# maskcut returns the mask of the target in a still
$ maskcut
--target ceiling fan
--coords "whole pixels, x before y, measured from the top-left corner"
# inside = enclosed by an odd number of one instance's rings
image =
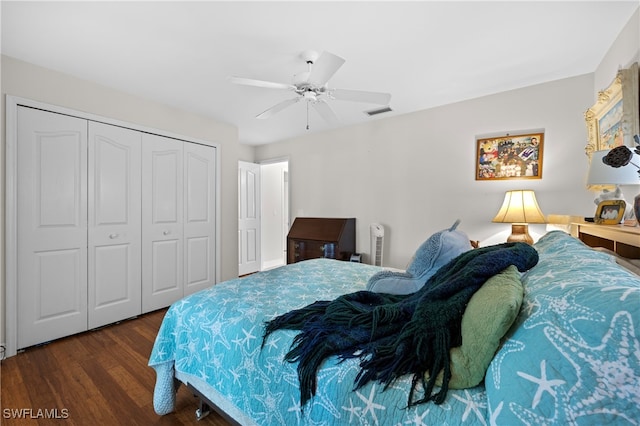
[[[264,88],[289,90],[296,93],[295,97],[285,100],[273,106],[256,116],[259,119],[266,119],[290,106],[295,104],[302,100],[307,101],[307,129],[309,128],[308,119],[308,106],[312,106],[324,120],[331,124],[337,123],[339,119],[326,101],[331,100],[339,100],[388,105],[391,98],[391,94],[385,93],[342,89],[328,88],[328,81],[344,63],[345,59],[326,51],[319,55],[316,51],[307,50],[300,55],[308,66],[308,71],[294,75],[292,84],[281,83],[238,77],[229,77],[232,83]]]

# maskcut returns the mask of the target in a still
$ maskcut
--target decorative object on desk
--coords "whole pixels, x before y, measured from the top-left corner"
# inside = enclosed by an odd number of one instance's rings
[[[640,134],[636,134],[633,138],[636,145],[633,152],[625,146],[620,146],[613,149],[603,157],[602,161],[607,165],[615,169],[621,169],[627,173],[632,170],[632,166],[634,166],[638,175],[638,179],[635,184],[640,184],[640,157]],[[640,225],[640,194],[635,196],[633,204],[633,211],[637,225]]]
[[[637,61],[630,68],[620,70],[611,84],[607,89],[599,92],[597,102],[590,108],[584,114],[588,132],[588,142],[585,150],[589,158],[595,151],[608,150],[621,145],[633,146],[632,135],[640,134],[639,89],[639,69]]]
[[[512,223],[512,234],[508,237],[507,242],[525,242],[529,244],[533,244],[533,240],[528,231],[528,223],[546,223],[545,217],[539,207],[533,190],[513,190],[506,192],[503,203],[497,215],[493,218],[492,222],[503,223]]]
[[[614,161],[611,159],[620,159],[620,152],[627,150],[630,154],[634,154],[625,146],[620,146],[611,151],[617,151],[612,157],[608,157],[609,151],[605,150],[593,152],[589,169],[587,180],[587,187],[590,189],[603,190],[593,201],[597,206],[601,201],[617,199],[626,201],[619,185],[640,185],[640,179],[634,164],[629,161],[624,165],[619,161],[620,166],[616,167],[608,165],[605,161]],[[627,205],[627,209],[624,216],[627,219],[633,219],[634,213],[631,205]]]
[[[544,131],[532,133],[511,135],[508,133],[503,135],[476,139],[476,180],[536,179],[542,179],[542,167],[544,136]]]
[[[606,200],[599,203],[595,215],[595,223],[605,225],[616,225],[621,222],[624,215],[626,204],[625,200]]]

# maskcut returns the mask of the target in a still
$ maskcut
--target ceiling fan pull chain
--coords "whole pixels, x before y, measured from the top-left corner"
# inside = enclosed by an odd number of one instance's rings
[[[309,101],[307,101],[306,104],[306,114],[307,118],[306,130],[309,130]]]

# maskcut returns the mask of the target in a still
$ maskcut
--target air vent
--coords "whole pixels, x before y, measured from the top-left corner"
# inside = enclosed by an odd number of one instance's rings
[[[372,110],[366,111],[363,112],[369,116],[372,116],[388,112],[390,112],[393,110],[388,106],[386,106],[384,107]]]

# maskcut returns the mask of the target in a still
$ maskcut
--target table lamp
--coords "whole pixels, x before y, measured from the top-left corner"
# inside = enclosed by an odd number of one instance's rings
[[[497,215],[493,218],[492,222],[503,223],[512,223],[512,234],[508,237],[507,242],[524,242],[529,244],[533,244],[533,239],[528,232],[528,223],[546,223],[545,217],[539,207],[533,190],[514,190],[512,191],[507,191],[505,195],[504,201]]]

